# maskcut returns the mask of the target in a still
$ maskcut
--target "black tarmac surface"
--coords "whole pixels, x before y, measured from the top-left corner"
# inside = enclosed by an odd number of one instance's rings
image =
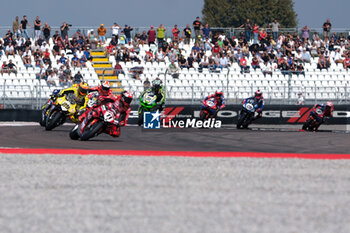
[[[122,128],[122,132],[120,138],[113,138],[106,134],[100,135],[86,142],[71,140],[68,135],[72,125],[66,125],[59,127],[51,131],[46,131],[39,126],[6,126],[0,127],[0,147],[21,148],[40,148],[73,149],[129,150],[151,150],[174,151],[236,151],[259,152],[277,152],[300,153],[350,153],[350,134],[337,132],[300,132],[297,130],[280,130],[276,129],[262,130],[255,128],[251,130],[238,130],[234,128],[208,129],[172,129],[146,130],[139,127],[130,126]]]

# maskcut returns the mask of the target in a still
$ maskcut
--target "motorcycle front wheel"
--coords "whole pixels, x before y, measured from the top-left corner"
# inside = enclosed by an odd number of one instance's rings
[[[45,130],[49,131],[58,126],[59,126],[62,121],[63,113],[59,111],[55,110],[48,116],[46,118]]]
[[[103,122],[99,121],[91,125],[91,122],[89,122],[82,133],[81,137],[80,138],[81,141],[86,141],[95,136],[103,126],[104,124]]]
[[[238,128],[236,129],[240,129],[244,122],[247,116],[247,113],[245,112],[241,112],[238,119],[236,127]]]

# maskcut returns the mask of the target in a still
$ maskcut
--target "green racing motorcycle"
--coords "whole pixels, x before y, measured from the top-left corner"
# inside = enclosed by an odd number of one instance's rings
[[[144,112],[149,112],[156,111],[157,109],[157,95],[156,95],[151,91],[152,92],[145,91],[140,97],[140,106],[138,110],[138,125],[140,126],[143,124]]]

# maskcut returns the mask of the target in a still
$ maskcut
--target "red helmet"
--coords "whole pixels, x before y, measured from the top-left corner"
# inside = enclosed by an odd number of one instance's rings
[[[109,95],[110,87],[110,83],[107,81],[103,81],[105,82],[102,82],[99,88],[100,95],[101,94],[105,96]]]
[[[223,92],[219,91],[216,91],[215,94],[216,99],[217,98],[221,98],[223,96]]]
[[[259,90],[258,89],[255,93],[254,97],[258,100],[262,97],[262,92]]]
[[[327,108],[332,111],[334,110],[334,106],[332,102],[331,101],[327,101],[329,102],[326,102],[326,108]]]
[[[123,104],[124,107],[129,107],[131,102],[132,102],[133,98],[133,94],[129,93],[131,92],[125,91],[121,94],[120,102]]]

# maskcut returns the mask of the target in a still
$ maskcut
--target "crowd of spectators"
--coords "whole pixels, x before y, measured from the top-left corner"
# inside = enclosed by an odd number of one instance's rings
[[[86,67],[86,63],[91,59],[90,48],[103,47],[109,56],[114,56],[116,61],[115,71],[117,75],[124,72],[121,62],[134,61],[137,65],[130,69],[131,76],[138,79],[143,70],[142,62],[160,62],[169,61],[169,71],[174,78],[178,77],[179,69],[197,68],[200,73],[204,68],[212,72],[219,72],[225,68],[230,68],[234,62],[241,68],[240,73],[248,73],[253,70],[260,71],[265,75],[271,75],[278,69],[284,74],[294,73],[298,75],[305,74],[304,68],[306,64],[311,62],[313,58],[318,57],[317,68],[321,70],[329,68],[333,63],[340,64],[346,69],[350,69],[350,37],[346,38],[343,34],[332,33],[332,25],[329,18],[323,25],[323,33],[322,37],[316,32],[312,34],[309,26],[304,26],[301,30],[301,34],[296,33],[284,33],[280,31],[281,26],[277,19],[273,20],[267,27],[261,27],[248,19],[238,27],[242,29],[238,36],[229,37],[224,31],[212,30],[209,24],[203,24],[198,16],[194,21],[191,28],[189,24],[181,31],[177,24],[170,30],[161,24],[157,27],[152,26],[147,30],[135,33],[134,38],[132,35],[133,27],[126,25],[122,27],[115,22],[109,29],[113,37],[107,45],[107,28],[102,23],[96,31],[90,29],[85,36],[78,28],[74,33],[71,38],[67,37],[72,25],[64,22],[54,34],[46,21],[43,25],[38,15],[33,22],[33,26],[24,15],[20,22],[17,16],[12,27],[0,41],[0,55],[8,56],[17,54],[21,56],[25,67],[34,67],[37,79],[45,79],[51,86],[56,83],[51,79],[56,75],[59,79],[59,85],[70,85],[80,79],[71,76],[71,68]],[[17,67],[4,63],[1,68],[1,73],[9,72]],[[28,34],[27,27],[34,27],[34,37],[31,41]],[[149,44],[149,50],[141,56],[141,46]],[[172,32],[171,41],[166,40],[166,30]],[[191,38],[195,38],[195,44],[191,44]]]

